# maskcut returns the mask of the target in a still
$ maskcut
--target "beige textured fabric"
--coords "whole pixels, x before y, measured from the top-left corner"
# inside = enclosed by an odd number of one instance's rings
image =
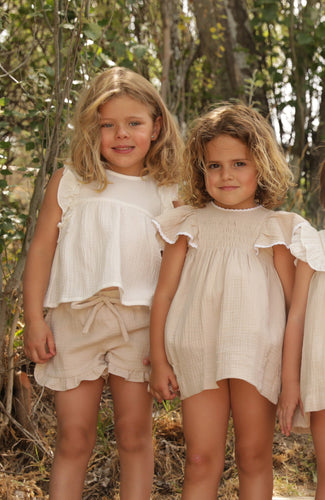
[[[218,388],[217,381],[229,378],[243,379],[256,387],[259,392],[273,403],[277,403],[280,387],[281,356],[285,321],[285,308],[283,290],[277,273],[274,267],[272,245],[283,244],[289,247],[294,229],[305,220],[293,213],[271,211],[261,207],[245,210],[225,210],[212,203],[201,209],[185,206],[167,212],[158,218],[155,223],[159,230],[160,236],[169,243],[175,242],[179,234],[188,235],[189,246],[180,283],[169,312],[165,331],[167,356],[174,369],[180,388],[181,398],[187,398],[204,390]]]
[[[47,321],[54,335],[57,354],[46,363],[36,365],[34,376],[37,382],[41,385],[59,391],[75,388],[84,380],[95,380],[101,377],[106,377],[110,373],[134,382],[141,382],[148,381],[150,368],[143,365],[143,359],[149,355],[149,308],[145,306],[124,306],[120,304],[118,291],[103,291],[86,300],[79,302],[61,304],[56,308],[49,311]]]
[[[291,251],[297,258],[307,263],[316,271],[313,276],[310,284],[305,321],[301,372],[301,394],[302,400],[306,414],[305,425],[309,426],[309,412],[323,410],[325,409],[325,326],[324,315],[325,293],[325,230],[319,231],[310,226],[305,226],[298,229],[294,236]],[[303,424],[295,419],[293,424],[302,426]]]

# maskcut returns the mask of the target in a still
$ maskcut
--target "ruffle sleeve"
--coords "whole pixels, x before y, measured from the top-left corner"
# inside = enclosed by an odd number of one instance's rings
[[[156,228],[158,240],[164,245],[164,243],[174,244],[180,235],[185,235],[188,239],[188,245],[196,249],[198,245],[198,227],[195,208],[188,206],[182,206],[167,210],[161,215],[152,221]]]
[[[309,224],[304,218],[297,214],[283,211],[275,211],[270,214],[263,223],[262,229],[258,237],[255,242],[254,247],[258,253],[259,249],[268,248],[278,245],[284,245],[289,249],[291,245],[293,236],[298,227],[305,224]]]
[[[325,271],[325,230],[318,231],[309,224],[303,224],[296,229],[293,236],[292,243],[290,247],[291,253],[298,259],[307,263],[310,267],[316,271]]]
[[[161,201],[162,211],[163,212],[171,208],[173,208],[173,202],[178,200],[178,187],[177,183],[172,185],[166,186],[160,186],[159,188],[159,192]]]
[[[58,202],[64,214],[72,205],[74,200],[78,194],[80,190],[80,181],[77,176],[69,167],[65,167],[64,170],[63,175],[60,182],[58,190]]]

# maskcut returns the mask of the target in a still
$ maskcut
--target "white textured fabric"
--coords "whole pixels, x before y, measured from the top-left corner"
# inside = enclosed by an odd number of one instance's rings
[[[318,231],[310,225],[303,224],[305,225],[297,228],[293,237],[292,243],[290,247],[292,254],[298,259],[308,263],[311,268],[317,271],[321,271],[325,272],[325,230]]]
[[[325,326],[324,315],[325,293],[325,230],[318,231],[311,226],[299,228],[295,233],[291,249],[292,253],[299,259],[308,263],[310,267],[316,271],[312,277],[309,290],[305,321],[303,346],[301,372],[301,396],[306,416],[304,425],[295,419],[293,423],[298,426],[309,426],[309,412],[314,411],[325,410]]]
[[[156,220],[160,235],[166,241],[171,243],[177,239],[177,235],[184,234],[189,237],[189,246],[180,282],[167,318],[165,333],[165,340],[167,356],[175,372],[183,399],[205,390],[218,388],[218,380],[232,378],[242,379],[255,386],[259,392],[273,403],[277,402],[280,389],[282,346],[286,319],[284,295],[280,280],[273,263],[273,245],[282,244],[289,248],[294,229],[305,220],[295,213],[275,212],[261,207],[245,210],[222,209],[211,203],[201,209],[185,206],[168,211]]]
[[[95,183],[88,184],[82,183],[71,169],[66,167],[58,189],[58,202],[62,210],[62,218],[59,224],[59,236],[44,304],[45,307],[55,307],[60,303],[83,300],[94,295],[97,291],[110,287],[117,287],[120,291],[121,304],[126,305],[150,305],[156,284],[161,260],[160,249],[151,220],[168,208],[173,208],[172,202],[177,199],[177,186],[158,187],[154,179],[129,176],[106,170],[109,183],[105,191],[97,192]]]

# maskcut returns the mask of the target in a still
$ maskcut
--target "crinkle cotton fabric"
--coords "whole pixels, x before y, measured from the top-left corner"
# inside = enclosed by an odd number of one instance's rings
[[[145,306],[122,306],[120,302],[118,290],[100,292],[94,296],[83,301],[61,304],[57,307],[49,310],[46,321],[54,335],[56,350],[56,354],[45,363],[36,365],[34,375],[38,384],[57,391],[64,391],[76,388],[83,380],[95,380],[102,376],[105,380],[111,373],[132,382],[143,382],[149,380],[150,366],[144,366],[143,361],[149,354],[149,323],[150,315],[149,308]]]
[[[111,287],[116,287],[120,290],[121,304],[130,306],[137,305],[150,306],[158,277],[161,260],[161,251],[151,220],[168,208],[173,208],[173,201],[177,199],[177,185],[158,187],[156,182],[148,176],[142,177],[128,176],[107,170],[108,185],[105,190],[98,192],[95,183],[84,184],[70,168],[65,168],[58,190],[58,202],[62,210],[62,218],[59,224],[59,235],[44,306],[53,308],[62,303],[84,300],[100,290]]]
[[[313,275],[310,283],[305,320],[301,370],[301,396],[305,413],[305,420],[302,424],[301,418],[296,414],[293,423],[294,426],[304,427],[309,425],[310,412],[317,411],[325,409],[325,319],[324,315],[325,293],[325,230],[318,231],[311,226],[301,226],[295,233],[291,247],[292,254],[299,259],[309,264],[310,267],[316,271]]]
[[[154,221],[161,239],[169,243],[174,243],[180,234],[188,237],[188,250],[178,289],[172,302],[166,322],[165,341],[167,356],[176,374],[182,400],[205,390],[218,388],[218,380],[232,378],[242,379],[255,386],[259,392],[273,403],[277,403],[280,389],[282,346],[286,319],[284,295],[281,283],[273,262],[273,245],[284,245],[289,248],[294,231],[299,225],[307,223],[297,214],[280,211],[272,211],[260,206],[245,210],[222,209],[211,202],[202,209],[184,206],[165,213]]]

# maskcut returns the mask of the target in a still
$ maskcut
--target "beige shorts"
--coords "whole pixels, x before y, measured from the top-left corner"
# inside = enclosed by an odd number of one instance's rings
[[[37,364],[34,373],[36,381],[41,385],[59,391],[75,388],[84,380],[95,380],[101,377],[106,377],[111,373],[133,382],[141,382],[148,381],[149,377],[150,367],[144,366],[143,359],[149,355],[149,308],[145,306],[125,306],[120,303],[118,292],[114,291],[101,292],[84,301],[60,304],[57,308],[49,310],[46,320],[53,333],[56,347],[56,355],[44,364]]]

